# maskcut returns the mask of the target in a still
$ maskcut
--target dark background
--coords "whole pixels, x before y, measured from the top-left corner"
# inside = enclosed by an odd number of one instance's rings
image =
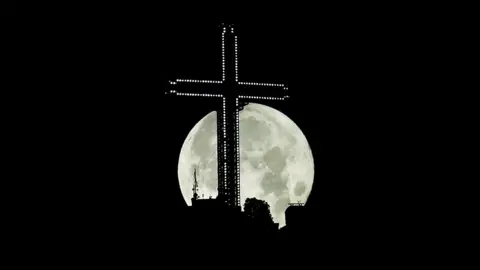
[[[322,4],[315,7],[277,8],[254,6],[246,8],[224,6],[219,12],[205,6],[184,8],[170,6],[117,4],[109,7],[79,9],[69,18],[63,18],[45,25],[31,27],[43,31],[36,43],[43,61],[35,62],[43,70],[35,81],[44,86],[42,91],[35,91],[27,98],[37,113],[28,114],[29,132],[22,133],[32,146],[33,153],[29,158],[37,164],[30,171],[43,179],[29,186],[40,202],[30,207],[42,213],[31,220],[38,224],[32,229],[56,245],[107,251],[117,254],[154,253],[161,247],[176,245],[175,237],[198,233],[181,221],[186,206],[181,195],[177,178],[178,155],[183,141],[193,125],[216,105],[211,102],[198,102],[191,99],[167,99],[164,95],[169,78],[219,79],[221,75],[220,33],[217,25],[223,20],[236,24],[239,37],[239,64],[240,80],[285,83],[289,85],[291,100],[283,104],[272,104],[296,122],[307,138],[314,154],[315,180],[312,193],[307,203],[310,224],[317,228],[306,241],[316,249],[354,253],[400,246],[415,240],[419,249],[435,230],[427,221],[442,209],[426,195],[434,194],[439,182],[417,169],[427,167],[428,138],[421,131],[432,122],[427,116],[418,114],[418,106],[424,104],[424,90],[428,88],[435,51],[429,39],[436,31],[430,21],[424,22],[415,9],[389,6],[381,7]]]
[[[12,16],[16,15],[16,1],[14,0],[4,0],[0,5],[0,15],[5,16]]]

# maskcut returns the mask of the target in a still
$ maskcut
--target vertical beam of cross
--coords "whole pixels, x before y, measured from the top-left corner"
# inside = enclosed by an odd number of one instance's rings
[[[222,80],[204,80],[178,79],[170,82],[170,90],[166,93],[175,96],[188,96],[193,97],[216,98],[221,99],[222,103],[221,108],[217,114],[217,138],[218,178],[218,198],[224,201],[229,207],[236,208],[240,207],[240,144],[239,121],[239,113],[246,102],[262,100],[271,101],[276,101],[285,100],[289,98],[286,91],[289,89],[283,84],[264,83],[252,82],[239,82],[238,65],[238,38],[234,31],[233,25],[222,24]]]

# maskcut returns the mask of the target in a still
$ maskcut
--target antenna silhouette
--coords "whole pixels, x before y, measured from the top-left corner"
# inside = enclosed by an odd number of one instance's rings
[[[197,195],[198,189],[197,173],[197,169],[198,165],[195,167],[194,168],[194,181],[192,190],[193,192],[193,197],[195,200],[198,199],[198,193]]]
[[[297,201],[297,203],[289,203],[289,206],[305,206],[305,203],[300,202],[302,201]]]

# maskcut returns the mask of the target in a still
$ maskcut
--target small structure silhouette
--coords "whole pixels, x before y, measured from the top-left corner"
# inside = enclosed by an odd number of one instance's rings
[[[230,238],[233,234],[240,239],[266,239],[273,238],[278,231],[279,224],[274,222],[270,211],[270,207],[268,203],[262,200],[255,198],[247,198],[244,204],[244,209],[243,213],[239,208],[231,208],[225,201],[220,193],[216,198],[200,199],[198,193],[197,169],[195,167],[194,172],[193,195],[191,199],[192,204],[190,211],[191,224],[194,226],[196,231],[200,231],[211,240],[215,239],[220,241],[222,236],[228,234]]]
[[[278,233],[278,237],[282,240],[292,240],[297,239],[300,237],[305,237],[307,232],[307,227],[303,227],[307,224],[305,223],[306,219],[306,211],[304,203],[297,202],[299,203],[290,203],[288,207],[285,212],[286,226],[280,229]]]
[[[290,227],[296,227],[300,224],[302,223],[305,213],[304,203],[290,203],[288,208],[286,209],[285,214],[286,221],[286,225]]]

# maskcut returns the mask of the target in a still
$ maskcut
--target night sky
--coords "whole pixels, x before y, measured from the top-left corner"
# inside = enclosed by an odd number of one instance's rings
[[[406,169],[419,164],[413,157],[411,140],[417,134],[402,117],[411,115],[411,108],[404,102],[415,98],[422,85],[415,82],[425,63],[416,60],[426,48],[421,46],[422,31],[393,7],[380,14],[367,7],[322,5],[309,8],[274,10],[250,8],[235,15],[218,16],[218,12],[202,12],[193,8],[188,12],[177,7],[133,6],[112,7],[100,12],[101,19],[82,17],[58,22],[59,32],[51,46],[59,54],[58,71],[49,73],[41,82],[48,82],[46,90],[32,95],[46,101],[42,106],[42,114],[32,114],[31,119],[36,125],[32,132],[38,158],[46,162],[36,170],[49,178],[40,186],[54,196],[46,196],[45,217],[62,217],[53,227],[66,232],[99,224],[100,229],[90,229],[84,235],[105,233],[113,239],[115,234],[133,227],[141,237],[158,237],[156,230],[160,225],[173,229],[180,223],[185,206],[177,181],[177,166],[180,149],[188,133],[196,122],[217,106],[214,102],[199,102],[194,99],[168,99],[164,94],[169,79],[184,78],[217,80],[221,78],[221,43],[219,25],[224,17],[234,24],[239,37],[239,80],[288,84],[291,98],[289,102],[270,104],[292,119],[303,131],[312,149],[315,163],[315,178],[312,193],[307,204],[312,221],[319,226],[319,235],[326,232],[344,240],[356,237],[365,240],[369,235],[397,231],[412,225],[411,221],[403,217],[416,206],[414,198],[429,184],[421,181],[422,175],[407,173]]]
[[[15,16],[16,14],[16,1],[14,0],[4,0],[0,5],[0,15],[3,16]]]

